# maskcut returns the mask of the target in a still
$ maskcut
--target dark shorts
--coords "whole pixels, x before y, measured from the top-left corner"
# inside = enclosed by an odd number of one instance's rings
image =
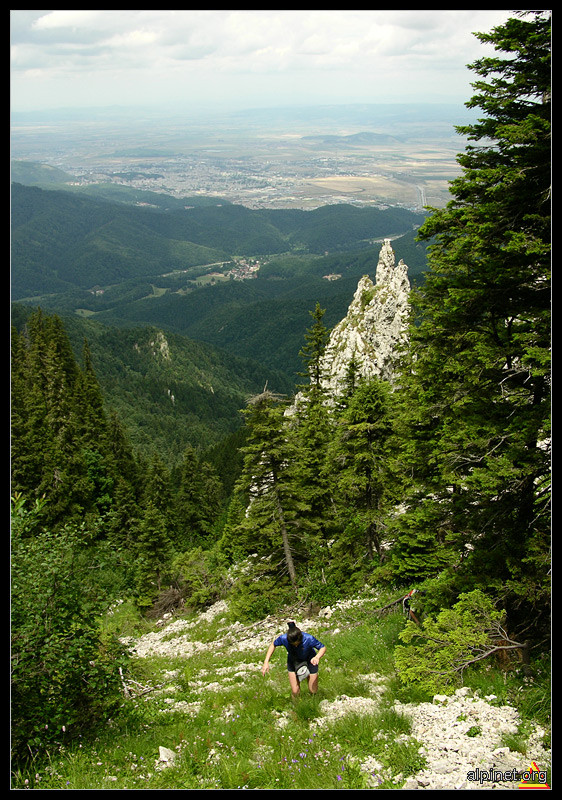
[[[308,671],[309,669],[310,674],[317,674],[319,670],[319,664],[314,665],[309,661],[307,661]],[[287,660],[287,666],[288,672],[296,672],[295,665],[293,661],[289,657]]]

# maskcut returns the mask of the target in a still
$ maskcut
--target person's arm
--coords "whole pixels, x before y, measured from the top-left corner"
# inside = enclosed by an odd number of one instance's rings
[[[269,647],[266,655],[264,663],[262,667],[262,674],[265,675],[269,670],[269,661],[273,653],[276,648],[275,644],[272,642]]]
[[[319,662],[320,658],[324,655],[326,651],[326,647],[322,646],[311,660],[311,664],[317,665]]]

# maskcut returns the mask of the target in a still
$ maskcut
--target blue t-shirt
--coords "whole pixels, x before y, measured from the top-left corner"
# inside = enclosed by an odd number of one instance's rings
[[[324,646],[320,641],[310,634],[302,632],[302,643],[297,647],[290,645],[288,641],[287,634],[283,634],[276,638],[273,643],[275,647],[279,646],[283,646],[287,649],[288,657],[288,665],[306,661],[307,662],[316,655],[316,651],[320,649]]]

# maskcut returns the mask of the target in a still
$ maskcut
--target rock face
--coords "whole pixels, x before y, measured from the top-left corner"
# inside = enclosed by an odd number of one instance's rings
[[[324,388],[335,395],[341,393],[352,359],[357,365],[358,375],[368,379],[376,376],[392,382],[396,365],[399,346],[406,342],[410,285],[407,273],[408,269],[402,259],[395,266],[395,255],[389,239],[386,239],[381,249],[376,270],[375,284],[367,275],[361,278],[346,317],[333,329],[324,355]]]

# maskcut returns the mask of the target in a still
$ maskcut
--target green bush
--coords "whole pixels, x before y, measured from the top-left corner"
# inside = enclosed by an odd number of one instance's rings
[[[227,577],[224,562],[217,550],[205,550],[201,547],[197,547],[176,556],[172,563],[172,572],[177,575],[177,582],[180,588],[180,592],[186,606],[191,609],[199,609],[210,605],[225,596],[227,585]]]
[[[478,589],[461,595],[459,600],[452,608],[441,611],[435,619],[427,616],[422,627],[409,621],[399,637],[410,647],[397,646],[395,650],[395,662],[401,678],[406,683],[415,683],[428,692],[451,692],[462,684],[463,673],[470,666],[493,654],[497,641],[508,637],[502,627],[504,612],[496,610],[491,599]],[[418,643],[413,645],[415,639]]]
[[[90,538],[85,530],[70,526],[55,533],[43,531],[29,535],[31,517],[19,502],[15,507],[12,522],[12,648],[11,659],[12,753],[15,764],[39,753],[51,742],[92,731],[114,711],[119,700],[121,686],[119,667],[127,663],[127,655],[115,636],[100,634],[99,618],[110,602],[105,591],[93,582],[97,565],[83,556]]]
[[[230,613],[238,620],[244,623],[249,623],[257,621],[277,612],[282,607],[290,603],[291,597],[291,588],[288,583],[258,569],[242,576],[236,583],[229,597]]]

